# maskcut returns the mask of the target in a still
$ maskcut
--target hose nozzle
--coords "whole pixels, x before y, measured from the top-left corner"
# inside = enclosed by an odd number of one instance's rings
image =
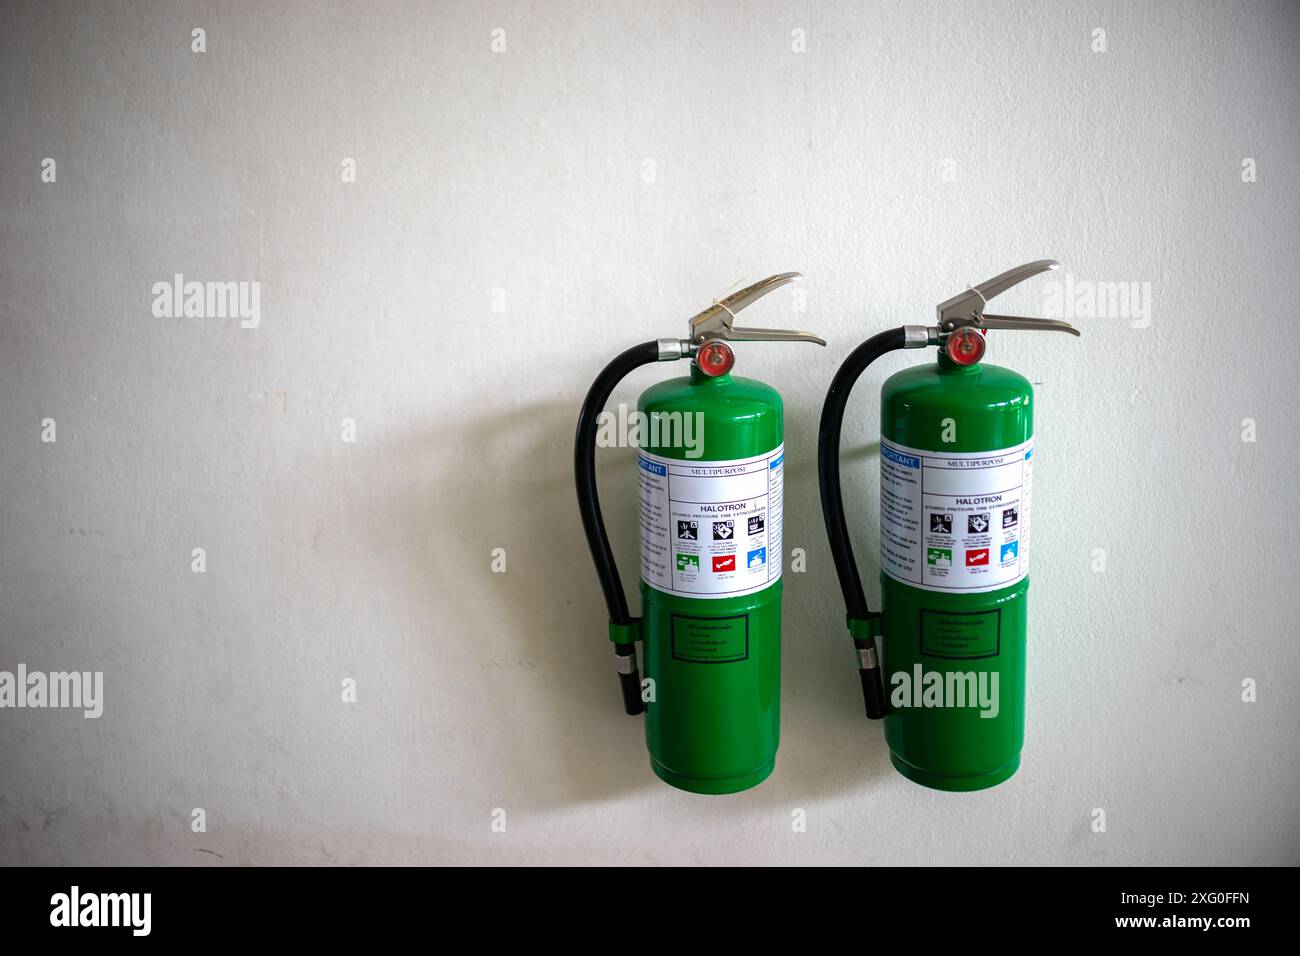
[[[860,639],[854,641],[859,661],[859,669],[865,707],[868,718],[875,720],[885,717],[885,701],[882,678],[874,638]]]
[[[644,710],[641,694],[641,688],[635,644],[615,644],[616,659],[625,711],[626,715],[633,716],[642,714]]]

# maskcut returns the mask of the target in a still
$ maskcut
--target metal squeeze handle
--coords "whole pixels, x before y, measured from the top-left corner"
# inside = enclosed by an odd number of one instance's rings
[[[715,302],[690,320],[691,341],[699,343],[711,337],[734,341],[803,341],[825,346],[825,340],[809,332],[790,330],[775,330],[738,327],[734,326],[735,314],[775,289],[802,278],[801,273],[789,272],[768,277]]]
[[[1052,259],[1043,259],[1024,264],[1004,272],[945,301],[938,306],[938,335],[943,336],[963,327],[982,329],[1061,331],[1078,336],[1080,332],[1068,323],[1061,320],[985,314],[984,310],[988,301],[1024,281],[1043,272],[1057,270],[1061,263]]]

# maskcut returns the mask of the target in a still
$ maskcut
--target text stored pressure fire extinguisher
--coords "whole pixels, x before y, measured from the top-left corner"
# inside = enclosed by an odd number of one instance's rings
[[[589,389],[580,414],[575,445],[575,477],[582,520],[607,605],[626,713],[646,715],[646,737],[653,771],[668,784],[695,793],[728,794],[757,785],[772,772],[779,738],[782,535],[784,459],[782,399],[768,384],[730,375],[735,356],[727,341],[826,342],[807,332],[751,329],[734,326],[735,314],[771,291],[801,277],[796,272],[764,279],[717,302],[690,320],[690,338],[653,340],[626,350],[606,366]],[[655,384],[640,396],[637,415],[642,617],[631,617],[603,523],[596,489],[595,454],[600,412],[618,382],[640,365],[690,358],[690,375]],[[635,641],[643,640],[645,692],[638,672]]]
[[[968,791],[989,788],[1009,778],[1019,765],[1024,733],[1026,616],[1033,433],[1031,382],[1012,370],[982,363],[988,329],[1079,331],[1063,321],[984,314],[986,301],[1032,276],[1060,265],[1043,259],[1012,269],[939,305],[937,327],[905,326],[875,335],[852,352],[832,381],[823,409],[819,435],[819,476],[824,518],[854,640],[868,717],[883,718],[892,764],[909,779],[939,790]],[[849,540],[840,484],[839,453],[842,421],[849,390],[871,362],[888,351],[938,345],[938,362],[902,370],[885,381],[881,394],[880,517],[882,611],[869,610]]]

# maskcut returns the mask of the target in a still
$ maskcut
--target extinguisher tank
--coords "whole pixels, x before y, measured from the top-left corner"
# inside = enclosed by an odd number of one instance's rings
[[[772,276],[718,300],[690,320],[689,338],[644,343],[619,355],[597,376],[582,407],[575,442],[575,475],[580,513],[605,598],[626,713],[643,714],[653,773],[672,786],[697,793],[725,795],[755,786],[772,773],[779,738],[782,529],[784,461],[782,400],[775,390],[760,382],[732,376],[734,341],[826,343],[819,337],[802,331],[746,328],[735,325],[736,313],[773,290],[801,277],[795,272]],[[639,365],[690,358],[690,375],[651,386],[638,400],[637,471],[640,522],[642,616],[630,615],[601,515],[595,480],[596,420],[617,382]],[[636,643],[643,644],[644,681],[637,662]]]
[[[882,655],[888,705],[883,727],[894,767],[915,782],[950,791],[985,789],[1007,779],[1017,770],[1024,736],[1026,635],[1034,393],[1028,380],[1012,370],[982,363],[959,365],[941,350],[936,362],[900,370],[884,383],[881,394],[881,515]]]
[[[987,314],[987,301],[1030,277],[1059,266],[1054,260],[1037,260],[1007,271],[940,303],[934,327],[908,326],[874,335],[851,354],[834,377],[824,405],[819,438],[819,470],[824,518],[855,645],[867,716],[882,719],[892,765],[911,780],[944,791],[973,791],[993,786],[1009,778],[1019,766],[1025,723],[1026,632],[1033,453],[1033,391],[1028,379],[1010,370],[982,363],[989,329],[1079,332],[1061,320]],[[881,387],[880,506],[881,612],[870,611],[850,542],[839,473],[840,436],[849,391],[873,360],[892,350],[938,346],[938,361],[894,373]]]
[[[766,384],[726,373],[713,378],[694,365],[690,376],[655,384],[642,395],[638,406],[646,421],[696,423],[701,441],[694,449],[655,443],[644,445],[638,462],[642,504],[642,626],[645,676],[654,692],[646,704],[646,738],[654,773],[676,787],[699,793],[729,793],[755,786],[772,772],[779,740],[783,452],[783,407],[780,395]],[[673,429],[660,428],[660,440]]]

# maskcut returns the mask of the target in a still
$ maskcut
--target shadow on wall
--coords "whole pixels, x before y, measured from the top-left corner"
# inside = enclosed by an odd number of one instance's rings
[[[410,546],[393,551],[389,559],[409,563],[394,576],[420,590],[412,597],[434,615],[489,619],[483,627],[451,627],[438,639],[460,642],[459,655],[509,669],[503,679],[491,681],[481,706],[489,716],[468,712],[459,724],[482,730],[477,744],[497,750],[489,764],[510,776],[503,782],[536,808],[608,801],[630,792],[666,789],[650,771],[642,720],[624,715],[607,632],[607,615],[577,511],[572,459],[577,404],[555,402],[448,426],[409,440],[418,448],[451,450],[456,463],[442,468],[438,486],[422,482],[383,504],[389,518],[404,527],[399,539]],[[824,592],[836,586],[823,540],[817,586],[787,587],[785,609],[784,710],[778,772],[801,795],[854,789],[889,771],[878,729],[863,716],[837,589],[834,608],[827,609]],[[596,457],[601,506],[630,608],[639,614],[638,534],[634,453],[629,449],[599,449]],[[824,699],[827,679],[851,688],[851,700],[830,702],[792,721],[792,695]],[[816,459],[809,457],[794,476],[805,493],[816,495]],[[497,576],[487,569],[495,547],[506,550],[507,572]],[[844,466],[860,468],[871,448],[845,448]],[[862,543],[859,558],[866,575],[875,562],[863,560]],[[799,637],[790,636],[794,622],[804,622]],[[836,741],[825,740],[828,721],[835,730]],[[459,552],[464,561],[449,561],[447,552]]]
[[[785,525],[786,570],[783,609],[783,722],[778,771],[797,784],[797,794],[829,795],[839,791],[867,792],[895,775],[883,737],[883,725],[865,716],[853,644],[845,623],[845,609],[825,534],[818,487],[815,440],[796,452],[791,452],[793,428],[787,421],[787,459]],[[844,499],[858,566],[871,607],[877,608],[879,543],[874,498],[864,495],[864,486],[873,485],[878,469],[878,443],[853,444],[847,427],[841,453]],[[806,549],[807,573],[792,572],[791,549],[802,546]]]
[[[435,639],[458,645],[450,656],[462,668],[470,660],[481,697],[476,699],[468,679],[456,691],[465,710],[458,722],[461,747],[480,747],[485,777],[506,796],[524,799],[532,809],[610,799],[653,784],[645,753],[641,720],[624,716],[603,605],[578,516],[572,472],[573,439],[578,406],[557,402],[451,422],[407,436],[393,454],[399,460],[425,463],[424,479],[389,491],[380,505],[385,522],[402,529],[385,561],[399,563],[391,578],[409,583],[411,600],[425,613],[449,622]],[[638,532],[630,509],[617,509],[606,516],[625,585],[637,583],[631,556]],[[616,500],[620,472],[632,476],[630,454],[616,450],[600,458],[601,492]],[[505,573],[492,571],[493,550],[504,549]]]

